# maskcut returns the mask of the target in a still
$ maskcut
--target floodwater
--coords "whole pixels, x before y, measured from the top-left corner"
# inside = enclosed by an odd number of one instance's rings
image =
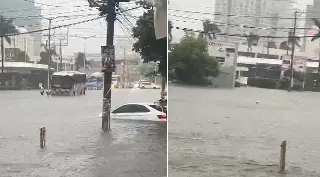
[[[308,177],[320,176],[320,108],[320,93],[304,92],[292,92],[252,88],[239,88],[227,90],[207,88],[184,87],[169,85],[169,112],[168,133],[169,176],[178,177],[258,177],[275,177],[279,176],[298,177]],[[280,145],[283,140],[287,140],[287,170],[284,175],[278,173],[278,168],[280,152]]]
[[[166,123],[139,121],[123,121],[115,120],[111,122],[112,131],[103,134],[101,127],[101,119],[96,116],[101,112],[102,102],[102,91],[88,91],[87,95],[83,96],[69,97],[52,97],[40,96],[39,91],[1,91],[0,94],[0,171],[1,177],[20,177],[24,176],[37,177],[69,177],[73,176],[78,177],[104,177],[108,176],[113,177],[162,177],[166,176],[167,170],[167,157],[166,155],[167,143]],[[148,102],[157,100],[160,96],[159,91],[153,90],[138,90],[130,94],[130,90],[122,89],[112,91],[112,107],[128,102]],[[47,147],[42,150],[39,147],[39,127],[45,126],[47,130]]]

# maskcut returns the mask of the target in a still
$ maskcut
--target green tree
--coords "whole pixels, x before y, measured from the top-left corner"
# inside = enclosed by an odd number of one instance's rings
[[[1,46],[2,64],[2,74],[4,71],[4,40],[8,41],[6,42],[10,44],[11,44],[11,38],[5,35],[7,35],[16,33],[20,32],[18,30],[13,23],[13,21],[9,19],[7,19],[3,16],[0,16],[0,28]]]
[[[294,36],[292,31],[291,30],[288,34],[288,36],[287,41],[283,41],[280,45],[280,49],[286,50],[287,51],[287,55],[289,55],[289,50],[293,50],[292,49],[293,44],[297,46],[297,47],[301,47],[299,43],[300,42],[300,38],[296,36]]]
[[[257,35],[252,32],[250,32],[249,35],[246,36],[248,48],[247,47],[247,52],[252,52],[252,46],[257,46],[259,42],[260,38],[259,35]]]
[[[84,67],[84,61],[87,69],[88,68],[92,65],[91,64],[85,57],[84,53],[80,52],[79,51],[75,59],[75,70],[78,71],[80,71],[78,70],[82,67]]]
[[[52,56],[56,56],[58,55],[55,49],[50,49],[49,51],[49,49],[46,45],[42,44],[41,46],[43,47],[44,51],[40,52],[40,62],[39,60],[38,64],[41,64],[48,65],[49,63],[50,60],[50,64],[53,65]],[[51,53],[51,57],[50,55]]]
[[[216,34],[221,32],[221,31],[217,25],[213,23],[208,20],[205,20],[203,23],[203,32],[199,34],[199,37],[205,40],[205,41],[216,39]]]
[[[311,41],[314,41],[320,38],[320,21],[317,19],[313,19],[314,23],[314,25],[318,28],[318,32],[312,37]],[[318,74],[320,74],[320,57],[319,59],[318,70]]]
[[[208,84],[207,77],[211,76],[214,77],[218,76],[219,72],[219,64],[216,59],[208,54],[207,44],[206,41],[198,37],[195,37],[193,34],[187,33],[181,40],[172,50],[169,54],[169,69],[170,73],[173,73],[177,80],[181,81],[182,83],[199,85]]]
[[[161,74],[163,82],[162,83],[162,90],[166,89],[165,88],[167,73],[167,38],[157,40],[155,36],[154,21],[154,11],[153,7],[143,2],[138,4],[144,7],[145,11],[142,16],[140,16],[136,22],[136,26],[132,28],[132,36],[138,40],[133,45],[133,51],[138,52],[145,63],[153,61],[154,62],[159,62],[158,72]]]
[[[30,61],[30,57],[28,55],[25,51],[20,51],[17,55],[15,61],[18,62],[29,62]]]

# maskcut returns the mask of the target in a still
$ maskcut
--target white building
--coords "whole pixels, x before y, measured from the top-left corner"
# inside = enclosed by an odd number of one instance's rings
[[[34,37],[28,34],[24,34],[22,35],[11,36],[10,38],[11,40],[11,44],[9,44],[5,39],[4,42],[4,48],[7,49],[9,48],[14,49],[18,49],[21,51],[25,51],[28,56],[29,56],[31,61],[34,57]],[[20,27],[15,27],[19,30],[18,31],[22,33],[28,31],[24,28]],[[3,56],[7,56],[5,52]],[[1,58],[0,60],[2,60],[2,56]],[[6,51],[5,49],[4,52]],[[1,52],[0,55],[1,57]]]
[[[280,29],[276,30],[268,29],[266,28],[289,28],[294,26],[292,25],[293,19],[279,19],[279,17],[294,17],[294,13],[293,4],[292,0],[216,0],[215,7],[215,13],[219,14],[221,15],[215,15],[215,20],[223,33],[234,34],[239,34],[243,35],[248,34],[252,32],[261,36],[268,36],[266,35],[275,36],[288,36],[289,29]],[[227,37],[227,40],[232,41],[237,41],[246,42],[246,38],[232,37]],[[267,39],[260,39],[260,44],[266,45]],[[276,39],[273,41],[279,44],[286,39]]]
[[[1,15],[2,15],[7,18],[14,17],[20,17],[37,16],[41,16],[41,9],[40,7],[36,7],[34,3],[31,3],[35,1],[33,0],[28,1],[20,0],[1,0],[1,11],[0,9]],[[33,31],[42,29],[41,20],[40,18],[14,18],[14,23],[18,26],[25,28],[29,31]],[[32,49],[33,53],[28,56],[35,56],[39,57],[40,55],[42,36],[42,32],[38,32],[36,33],[32,33],[29,35],[33,37],[33,42],[31,42],[35,45],[32,45],[34,49]]]

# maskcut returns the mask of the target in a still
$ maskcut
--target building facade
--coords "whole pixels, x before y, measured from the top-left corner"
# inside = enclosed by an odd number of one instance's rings
[[[313,4],[311,5],[307,5],[306,12],[305,29],[303,34],[305,35],[303,36],[312,36],[317,33],[318,33],[318,29],[314,26],[314,22],[313,22],[312,18],[315,18],[320,19],[320,0],[314,0]],[[302,49],[305,51],[314,55],[319,55],[320,49],[319,51],[320,41],[319,43],[320,40],[315,41],[311,41],[311,38],[309,37],[304,37],[303,40]]]
[[[13,18],[14,24],[20,27],[24,28],[28,31],[33,31],[42,29],[41,20],[41,8],[37,7],[33,3],[29,1],[13,0],[8,0],[10,1],[5,1],[1,2],[1,8],[6,10],[1,11],[1,15],[2,15],[7,18]],[[33,51],[33,53],[29,55],[31,57],[36,56],[40,56],[41,46],[42,37],[42,33],[40,32],[36,32],[38,33],[30,33],[30,39],[34,40],[32,41],[34,42],[29,41],[29,44],[33,43],[32,48],[34,49],[29,48],[29,51]],[[39,16],[40,17],[35,17],[35,16]]]
[[[24,51],[29,57],[31,61],[34,57],[34,38],[33,36],[28,34],[24,34],[24,35],[11,36],[10,38],[11,40],[11,44],[9,44],[5,39],[4,42],[4,49],[5,47],[4,53],[5,59],[6,61],[15,60],[15,59],[20,51]],[[18,31],[23,33],[28,31],[26,29],[21,27],[17,27]],[[1,61],[3,59],[1,58],[0,58]],[[1,52],[0,55],[1,57]]]
[[[216,0],[215,5],[215,21],[220,28],[223,33],[245,35],[253,32],[258,35],[262,36],[288,36],[289,30],[287,29],[267,29],[270,28],[288,28],[293,27],[293,19],[281,19],[282,16],[287,18],[294,17],[294,13],[293,2],[292,0]],[[231,37],[227,37],[227,36],[222,39],[232,42],[241,41],[239,42],[245,43],[247,38]],[[266,45],[268,39],[261,38],[258,45]],[[274,42],[279,45],[284,39],[274,39]]]

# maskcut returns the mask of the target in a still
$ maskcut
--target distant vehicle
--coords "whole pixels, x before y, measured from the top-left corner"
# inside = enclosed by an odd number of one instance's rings
[[[101,90],[103,87],[103,73],[97,72],[98,73],[93,73],[89,76],[87,78],[86,86],[88,90]]]
[[[150,82],[141,82],[140,87],[142,89],[160,89],[160,86]]]
[[[60,95],[82,95],[86,93],[86,75],[87,74],[76,71],[63,71],[59,72],[54,72],[51,78],[51,95],[55,96]]]
[[[158,121],[167,121],[167,117],[166,113],[163,112],[163,109],[154,103],[128,103],[123,105],[122,105],[112,111],[111,115],[111,119],[139,120]],[[100,119],[102,116],[102,114],[99,114]]]

